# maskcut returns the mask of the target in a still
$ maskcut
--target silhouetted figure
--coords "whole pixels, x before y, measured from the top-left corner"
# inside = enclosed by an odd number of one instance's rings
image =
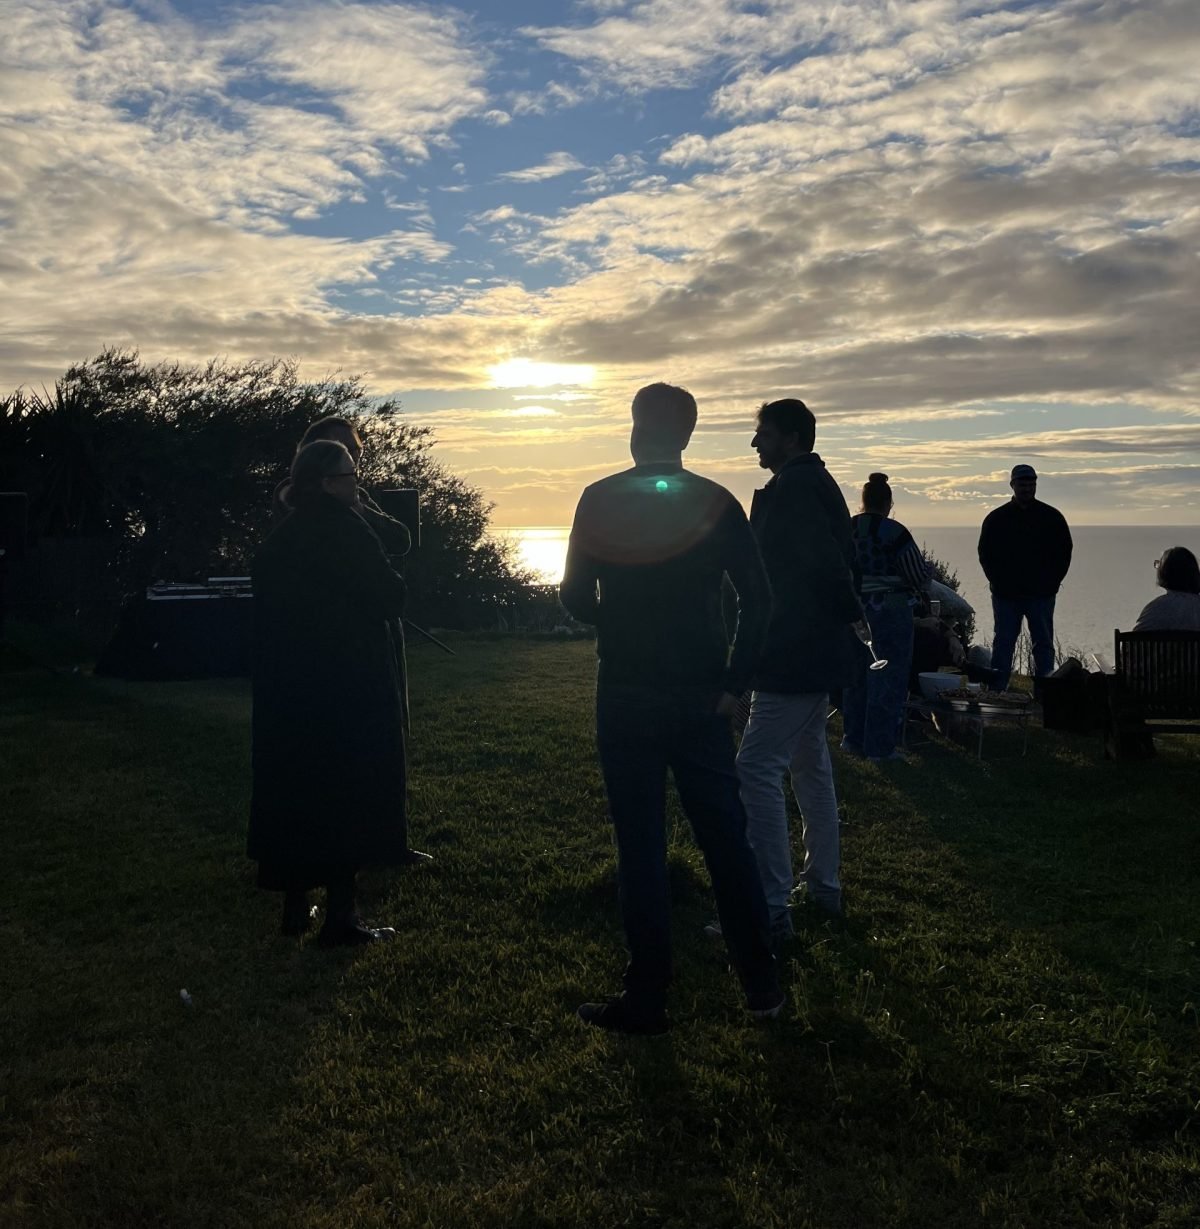
[[[768,939],[767,912],[738,794],[730,719],[739,693],[748,685],[768,617],[769,595],[761,560],[742,507],[723,487],[683,469],[681,457],[696,423],[696,400],[683,389],[659,383],[641,389],[633,400],[632,467],[586,488],[576,511],[561,590],[562,604],[577,620],[597,626],[597,741],[617,847],[620,905],[630,955],[621,996],[579,1007],[581,1020],[600,1027],[631,1033],[657,1033],[667,1029],[666,996],[672,973],[664,792],[669,769],[708,867],[729,948],[753,1015],[775,1016],[783,1003]],[[738,595],[740,615],[732,656],[721,612],[722,578],[727,573]]]
[[[1051,674],[1055,657],[1053,619],[1056,596],[1070,566],[1073,544],[1066,520],[1057,509],[1036,499],[1037,475],[1032,465],[1020,464],[1011,470],[1012,500],[989,513],[983,523],[978,545],[979,562],[989,582],[992,596],[994,628],[991,664],[997,690],[1008,688],[1015,646],[1024,620],[1029,628],[1036,677]]]
[[[887,474],[872,473],[862,489],[860,512],[852,520],[852,533],[866,619],[871,630],[874,652],[888,663],[883,670],[863,670],[853,686],[844,693],[844,749],[876,762],[904,758],[897,745],[907,695],[914,640],[913,609],[928,588],[930,572],[923,556],[907,528],[891,517],[894,501]]]
[[[951,621],[943,617],[930,616],[913,618],[913,635],[912,658],[909,669],[908,688],[910,692],[919,692],[919,674],[936,672],[945,667],[954,667],[970,674],[966,648]]]
[[[323,884],[328,890],[328,913],[320,939],[329,944],[357,945],[392,937],[394,931],[364,927],[355,909],[355,875],[362,865],[404,863],[408,854],[405,814],[406,779],[401,696],[392,629],[404,610],[405,582],[390,566],[380,541],[356,510],[357,484],[354,462],[342,444],[319,440],[298,451],[292,466],[288,516],[261,545],[253,564],[255,612],[252,736],[253,789],[248,852],[259,864],[258,886],[285,893],[283,933],[298,934],[308,928],[308,889]]]
[[[379,508],[365,488],[359,486],[354,508],[378,537],[394,569],[403,575],[403,559],[411,551],[412,539],[408,527]],[[353,423],[342,417],[328,416],[310,424],[300,442],[297,451],[318,440],[331,440],[345,447],[357,468],[363,452],[362,438]],[[410,711],[407,678],[406,644],[403,619],[397,618],[390,630],[395,654],[405,732],[410,730]],[[288,512],[287,493],[290,483],[284,480],[275,490],[273,504],[277,519],[282,519]],[[404,864],[428,864],[434,860],[430,854],[410,848]]]
[[[793,933],[789,904],[795,881],[782,777],[788,772],[801,815],[804,859],[799,879],[804,889],[804,905],[818,917],[841,915],[839,816],[826,730],[830,691],[850,684],[865,667],[865,652],[852,626],[863,616],[854,586],[849,513],[839,488],[814,449],[815,417],[802,400],[784,399],[762,405],[751,445],[773,477],[754,496],[750,518],[773,592],[766,644],[755,674],[749,718],[736,760],[750,836],[766,896],[775,944]]]
[[[1167,549],[1155,562],[1157,584],[1166,591],[1143,608],[1132,630],[1137,631],[1166,630],[1200,630],[1200,567],[1194,554],[1185,547],[1177,546]]]

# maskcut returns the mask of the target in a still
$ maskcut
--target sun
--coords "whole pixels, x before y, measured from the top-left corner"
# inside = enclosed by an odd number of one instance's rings
[[[558,386],[570,386],[591,385],[595,377],[595,367],[585,364],[563,364],[540,362],[524,358],[514,358],[488,368],[493,388],[546,388]]]

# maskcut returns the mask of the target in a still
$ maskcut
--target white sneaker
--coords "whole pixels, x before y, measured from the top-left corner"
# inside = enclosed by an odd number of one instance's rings
[[[703,932],[706,937],[714,941],[723,941],[723,933],[719,919],[715,919],[703,925]]]

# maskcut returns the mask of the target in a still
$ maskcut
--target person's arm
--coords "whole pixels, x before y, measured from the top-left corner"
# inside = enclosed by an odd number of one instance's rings
[[[1073,543],[1069,528],[1065,518],[1061,513],[1056,513],[1057,526],[1056,545],[1057,580],[1060,585],[1065,578],[1070,568],[1073,550]]]
[[[597,562],[585,547],[587,508],[587,495],[585,491],[577,507],[569,540],[563,579],[560,585],[559,595],[561,603],[570,615],[580,622],[595,625],[599,620],[598,570]]]
[[[771,608],[771,590],[757,541],[741,506],[732,500],[721,521],[722,563],[737,596],[737,620],[730,659],[722,685],[723,691],[736,700],[749,685],[764,645]]]
[[[993,581],[996,563],[996,529],[992,514],[988,514],[982,523],[978,545],[978,556],[981,568],[989,582]]]
[[[919,547],[910,538],[903,548],[897,553],[894,560],[898,573],[915,593],[924,593],[928,591],[931,575],[929,567]]]
[[[388,556],[405,556],[410,552],[412,545],[411,533],[405,524],[382,511],[364,488],[360,487],[358,491],[359,505],[359,513],[383,544]]]
[[[405,607],[406,582],[390,565],[382,543],[368,525],[358,516],[349,515],[339,525],[338,532],[330,541],[329,561],[334,581],[362,607],[384,619],[400,618]]]
[[[1154,599],[1144,606],[1131,630],[1137,632],[1159,630],[1161,625],[1158,616],[1158,599]]]
[[[849,515],[840,492],[831,477],[824,492],[817,483],[800,480],[784,471],[763,535],[771,534],[772,554],[778,553],[826,595],[822,603],[833,622],[852,624],[864,618],[853,569],[854,547]]]

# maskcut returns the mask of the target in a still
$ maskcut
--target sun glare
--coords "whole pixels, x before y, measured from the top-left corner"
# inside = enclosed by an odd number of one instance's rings
[[[595,371],[594,366],[582,364],[560,364],[539,362],[523,358],[517,358],[489,367],[489,374],[494,388],[548,388],[558,386],[590,385],[594,381]]]
[[[532,572],[540,583],[556,584],[561,582],[565,560],[568,538],[567,530],[560,528],[540,528],[520,527],[497,530],[497,536],[516,545],[519,564]]]

